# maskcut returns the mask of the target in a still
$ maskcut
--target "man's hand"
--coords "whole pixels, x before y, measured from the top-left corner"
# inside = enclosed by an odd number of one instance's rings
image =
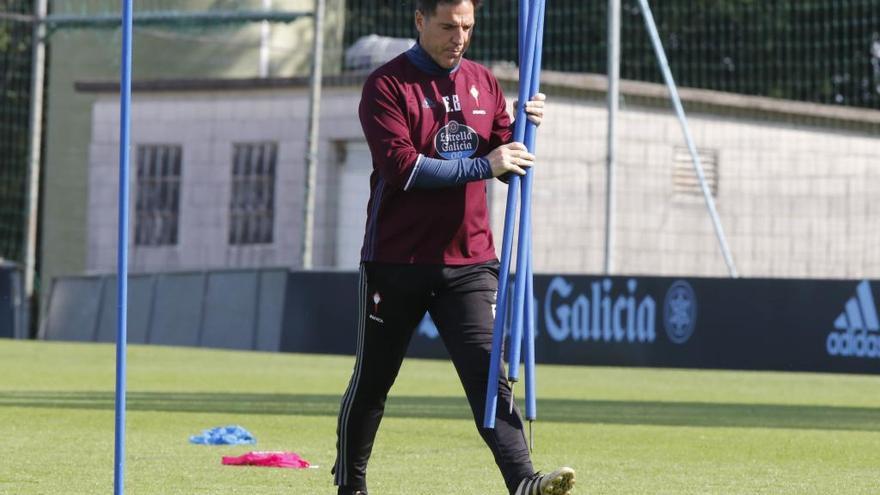
[[[546,99],[546,95],[542,93],[538,93],[532,97],[530,101],[526,103],[525,108],[526,115],[529,120],[537,126],[541,124],[544,114],[544,104]],[[514,108],[516,111],[518,104],[518,100],[514,100]]]
[[[507,173],[512,172],[521,175],[525,175],[525,168],[531,167],[534,164],[535,156],[528,152],[524,144],[518,142],[514,142],[500,146],[489,153],[486,157],[489,161],[492,171],[493,177],[498,177]]]

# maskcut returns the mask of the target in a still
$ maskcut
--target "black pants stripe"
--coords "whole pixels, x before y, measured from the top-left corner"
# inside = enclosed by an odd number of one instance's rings
[[[532,474],[533,470],[523,433],[521,416],[516,408],[510,413],[511,394],[504,375],[500,373],[498,405],[495,430],[482,428],[492,334],[498,266],[497,262],[466,266],[404,265],[364,263],[361,268],[357,357],[351,380],[342,401],[337,429],[338,434],[335,479],[340,495],[366,489],[366,470],[376,433],[382,418],[387,395],[396,377],[414,330],[427,310],[436,324],[466,393],[479,432],[493,453],[509,491],[513,492],[522,479]]]

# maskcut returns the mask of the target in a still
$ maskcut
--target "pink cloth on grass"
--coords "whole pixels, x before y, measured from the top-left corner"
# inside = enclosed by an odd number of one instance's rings
[[[291,468],[310,468],[310,463],[295,453],[279,451],[275,452],[269,451],[252,451],[240,456],[235,457],[225,456],[222,459],[222,464],[227,465],[246,465],[270,467]]]

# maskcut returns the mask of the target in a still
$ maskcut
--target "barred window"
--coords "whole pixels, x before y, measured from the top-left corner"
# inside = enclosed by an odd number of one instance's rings
[[[260,244],[273,242],[275,174],[277,154],[277,143],[271,142],[233,144],[232,189],[230,207],[229,243],[233,245]]]
[[[176,245],[178,240],[178,221],[179,217],[182,147],[178,145],[151,145],[137,146],[137,166],[135,236],[135,244],[139,246],[153,246]]]

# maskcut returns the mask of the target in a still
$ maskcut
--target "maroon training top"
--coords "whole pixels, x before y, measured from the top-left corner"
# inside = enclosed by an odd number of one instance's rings
[[[462,58],[458,69],[448,74],[432,75],[417,68],[404,53],[372,72],[364,85],[359,111],[360,121],[372,155],[373,168],[364,242],[361,253],[361,260],[392,263],[464,265],[488,261],[496,258],[489,222],[486,183],[480,180],[455,186],[435,189],[408,188],[413,170],[420,156],[443,159],[484,156],[497,147],[511,141],[510,120],[500,86],[488,68]]]

